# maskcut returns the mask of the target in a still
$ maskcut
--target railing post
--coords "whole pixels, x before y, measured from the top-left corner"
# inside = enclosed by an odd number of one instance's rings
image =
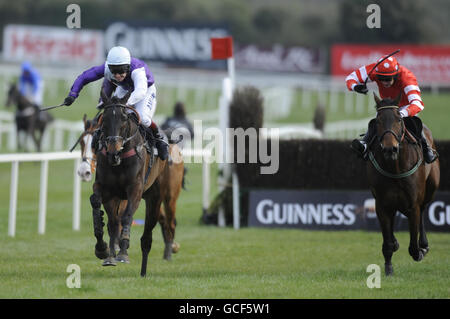
[[[202,165],[203,195],[203,211],[205,214],[209,207],[209,202],[210,182],[210,169],[209,158],[206,154],[202,154],[203,162],[202,160]]]
[[[17,161],[13,161],[12,163],[11,174],[10,197],[9,213],[8,228],[8,235],[12,237],[16,236],[15,235],[16,225],[16,218],[17,198],[18,178],[18,174],[19,162]]]
[[[43,160],[41,163],[40,189],[39,205],[38,226],[38,233],[40,234],[45,234],[46,218],[47,189],[48,181],[48,160]]]
[[[80,211],[81,191],[81,185],[80,178],[77,174],[77,170],[79,165],[80,165],[80,158],[76,158],[74,162],[75,162],[74,169],[74,182],[73,203],[73,230],[77,231],[80,230]]]

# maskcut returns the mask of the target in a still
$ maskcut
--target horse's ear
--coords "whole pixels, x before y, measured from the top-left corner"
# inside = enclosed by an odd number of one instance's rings
[[[376,108],[379,109],[377,108],[381,106],[381,101],[377,94],[374,92],[373,92],[375,103],[376,101]]]
[[[87,116],[86,112],[83,116],[83,121],[85,125],[86,123]]]
[[[122,104],[126,104],[126,103],[128,100],[132,92],[130,91],[128,91],[125,95],[125,96],[119,99],[119,103]]]
[[[394,103],[395,106],[398,106],[401,98],[401,94],[403,93],[399,93],[397,97],[395,98]]]
[[[103,88],[102,87],[100,94],[101,99],[104,105],[107,105],[109,101],[109,98],[105,92]]]

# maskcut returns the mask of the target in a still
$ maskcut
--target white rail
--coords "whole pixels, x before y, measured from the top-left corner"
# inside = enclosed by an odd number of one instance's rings
[[[75,160],[73,173],[74,177],[73,188],[73,219],[72,217],[73,230],[80,231],[80,214],[81,192],[81,180],[76,173],[81,160],[79,152],[52,152],[50,153],[25,153],[4,154],[0,155],[0,163],[11,163],[11,173],[10,194],[8,227],[8,235],[14,238],[16,231],[17,199],[19,176],[19,162],[41,162],[41,166],[39,200],[38,227],[38,234],[45,234],[47,204],[48,166],[48,161],[65,160]],[[183,156],[190,157],[201,157],[202,167],[202,184],[203,189],[202,194],[202,205],[205,210],[209,207],[210,189],[210,163],[211,151],[200,149],[186,149],[182,150]],[[201,161],[195,161],[196,164]]]
[[[47,198],[48,168],[48,162],[52,160],[67,160],[71,159],[75,160],[74,168],[73,201],[73,230],[80,230],[80,211],[81,189],[81,184],[76,172],[80,162],[80,155],[78,152],[74,153],[66,152],[55,152],[53,153],[31,153],[25,154],[21,153],[15,154],[8,154],[0,155],[0,163],[5,163],[9,162],[12,164],[11,171],[10,197],[8,227],[8,235],[14,238],[16,230],[17,197],[19,170],[19,163],[24,162],[37,161],[41,162],[40,188],[39,201],[38,228],[38,234],[45,234]]]

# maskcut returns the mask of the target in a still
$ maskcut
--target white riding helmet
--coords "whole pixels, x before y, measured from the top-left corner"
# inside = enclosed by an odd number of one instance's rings
[[[129,51],[127,48],[120,46],[115,46],[109,50],[106,61],[108,65],[125,65],[123,64],[129,65],[131,62],[131,56]]]

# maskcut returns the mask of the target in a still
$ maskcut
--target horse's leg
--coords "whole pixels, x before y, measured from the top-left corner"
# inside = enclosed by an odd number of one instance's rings
[[[410,236],[409,253],[415,261],[421,261],[423,258],[423,252],[419,249],[418,242],[418,236],[419,232],[421,215],[420,208],[417,206],[410,211],[408,218]]]
[[[397,212],[395,212],[392,217],[391,220],[391,229],[392,233],[391,234],[393,241],[394,245],[393,250],[394,248],[393,252],[396,252],[399,248],[399,244],[394,234],[394,230],[395,220]]]
[[[124,262],[129,262],[127,250],[129,247],[130,235],[133,216],[139,205],[140,201],[142,197],[142,190],[143,184],[138,182],[138,183],[131,185],[127,189],[127,205],[123,214],[120,219],[122,227],[119,243],[120,250],[117,259]]]
[[[420,210],[420,217],[419,236],[419,247],[423,254],[424,257],[428,252],[429,250],[428,242],[425,230],[424,223],[424,216],[426,205],[423,205]]]
[[[142,277],[146,276],[148,256],[151,249],[152,243],[152,232],[158,220],[158,216],[160,211],[161,201],[159,186],[159,182],[156,180],[154,184],[150,188],[144,195],[144,197],[146,204],[146,214],[144,230],[141,240],[142,261],[141,266],[141,275]]]
[[[102,259],[107,258],[109,254],[108,249],[107,243],[103,239],[103,228],[104,224],[103,219],[104,212],[101,209],[101,198],[98,185],[95,183],[93,187],[94,191],[90,198],[91,206],[93,210],[93,220],[94,234],[97,240],[95,247],[95,254],[97,258]]]
[[[382,252],[385,260],[385,272],[386,276],[393,275],[393,267],[391,261],[395,246],[394,242],[393,231],[392,227],[395,214],[395,210],[390,209],[382,207],[380,203],[377,200],[376,205],[376,211],[379,222],[381,227],[383,238]]]
[[[117,213],[119,208],[120,200],[116,199],[113,199],[103,204],[103,205],[108,215],[108,231],[110,239],[109,244],[109,255],[104,261],[102,265],[105,266],[116,266],[116,254],[114,246],[119,236],[119,218]]]
[[[175,232],[175,222],[176,202],[176,198],[166,198],[164,204],[165,212],[165,216],[166,232],[167,240],[164,245],[166,245],[164,255],[164,259],[171,260],[171,256],[172,252],[176,253],[179,248],[179,244],[174,242]]]

